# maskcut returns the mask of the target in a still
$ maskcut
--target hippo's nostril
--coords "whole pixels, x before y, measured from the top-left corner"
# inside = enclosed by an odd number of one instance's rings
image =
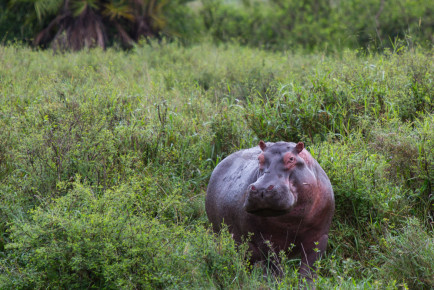
[[[274,185],[270,185],[267,189],[268,190],[272,190],[274,187]]]

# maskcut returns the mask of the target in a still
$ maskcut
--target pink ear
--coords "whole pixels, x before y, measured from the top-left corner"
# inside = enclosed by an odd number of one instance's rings
[[[267,147],[265,143],[261,140],[259,143],[259,147],[260,147],[263,152],[266,148]]]
[[[303,142],[299,142],[298,144],[297,142],[296,149],[299,154],[304,148],[304,144]]]

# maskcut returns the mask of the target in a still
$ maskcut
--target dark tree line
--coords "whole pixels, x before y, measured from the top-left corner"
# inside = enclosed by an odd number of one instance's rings
[[[326,48],[363,47],[380,48],[396,46],[396,40],[403,41],[410,45],[416,43],[428,46],[433,45],[434,7],[430,0],[398,0],[394,1],[372,0],[237,0],[230,1],[216,0],[8,0],[0,2],[0,41],[19,39],[37,46],[76,50],[86,47],[106,47],[116,42],[126,49],[142,38],[148,39],[165,36],[171,38],[175,37],[185,43],[199,41],[205,36],[216,42],[236,41],[246,45],[280,49],[299,47],[305,49]]]

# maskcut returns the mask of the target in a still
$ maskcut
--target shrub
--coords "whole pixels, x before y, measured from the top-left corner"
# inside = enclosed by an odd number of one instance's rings
[[[200,228],[185,228],[181,225],[177,226],[170,213],[177,206],[179,210],[184,206],[176,193],[164,197],[160,195],[157,209],[152,206],[156,204],[154,196],[139,183],[134,181],[129,185],[106,191],[104,195],[99,197],[90,187],[74,182],[74,188],[65,195],[32,211],[30,220],[16,220],[11,227],[11,241],[6,248],[10,258],[1,260],[3,275],[1,280],[2,288],[27,288],[62,287],[84,288],[95,287],[104,288],[167,287],[171,285],[185,286],[195,284],[204,270],[219,285],[228,285],[234,280],[232,275],[243,270],[243,260],[242,255],[235,264],[233,258],[238,256],[234,246],[234,242],[227,233],[219,238],[216,244],[208,233]]]
[[[393,279],[404,282],[412,289],[431,289],[434,285],[434,279],[432,275],[432,270],[434,267],[434,238],[432,234],[432,229],[426,232],[418,220],[414,218],[409,218],[402,230],[390,232],[378,247],[377,246],[375,251],[381,261],[384,263],[380,270],[381,275],[387,279]]]
[[[244,44],[269,48],[287,49],[302,48],[306,49],[339,50],[346,47],[361,47],[373,49],[383,49],[387,47],[393,47],[401,40],[412,46],[418,43],[429,47],[432,42],[432,21],[429,15],[433,11],[427,0],[414,1],[410,2],[402,0],[392,3],[385,1],[361,1],[357,0],[336,2],[324,1],[284,1],[280,0],[262,1],[253,0],[229,2],[205,0],[201,14],[204,19],[205,28],[210,32],[214,40],[220,42],[226,42],[235,40]]]
[[[388,165],[386,171],[388,178],[396,184],[402,184],[412,191],[417,192],[422,197],[427,198],[430,191],[432,181],[431,178],[433,163],[431,151],[432,129],[432,116],[428,115],[422,120],[418,120],[413,123],[402,123],[396,120],[393,120],[387,124],[387,130],[383,127],[378,127],[372,131],[372,135],[373,143],[371,143],[372,149],[384,155],[388,161]]]

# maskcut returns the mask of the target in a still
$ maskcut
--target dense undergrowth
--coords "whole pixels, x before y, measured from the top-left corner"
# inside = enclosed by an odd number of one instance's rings
[[[337,55],[277,53],[231,45],[219,47],[203,44],[187,48],[172,44],[137,47],[129,52],[95,50],[53,55],[52,51],[38,51],[16,46],[0,47],[0,288],[192,288],[289,288],[298,286],[298,260],[281,259],[284,276],[263,278],[263,268],[247,263],[248,250],[244,244],[236,248],[227,230],[213,236],[204,211],[204,200],[208,179],[215,165],[232,151],[257,145],[258,141],[303,141],[331,179],[336,199],[336,214],[332,225],[327,255],[319,262],[317,288],[429,289],[433,287],[434,251],[433,228],[434,146],[433,51],[402,47],[376,55],[347,51]]]

